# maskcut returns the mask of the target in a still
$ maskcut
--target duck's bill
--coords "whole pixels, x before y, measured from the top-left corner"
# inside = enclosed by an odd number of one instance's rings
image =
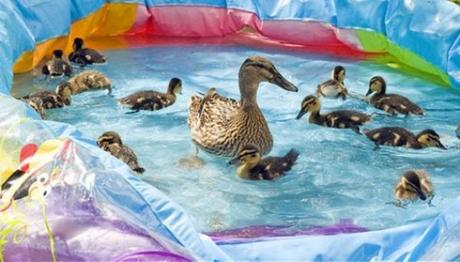
[[[447,149],[440,141],[436,141],[436,147],[446,150]]]
[[[302,110],[300,110],[300,111],[296,117],[297,120],[301,118],[301,117],[307,113],[306,111]]]
[[[416,189],[418,195],[421,200],[425,201],[427,198],[426,194],[420,190],[418,189]]]
[[[365,96],[368,96],[372,93],[374,92],[369,88]]]
[[[278,74],[271,82],[288,91],[297,92],[298,90],[298,88],[293,84],[286,79],[280,74]]]

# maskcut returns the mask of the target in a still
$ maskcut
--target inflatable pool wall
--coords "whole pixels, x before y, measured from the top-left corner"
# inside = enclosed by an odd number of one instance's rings
[[[269,42],[281,48],[295,48],[308,52],[383,63],[398,70],[454,88],[460,87],[460,8],[448,1],[408,0],[375,0],[277,1],[217,0],[61,0],[7,0],[0,2],[0,130],[0,180],[2,184],[15,174],[23,174],[8,188],[3,188],[0,200],[0,261],[56,260],[108,260],[123,261],[141,259],[175,261],[210,260],[411,260],[427,259],[452,260],[459,257],[458,243],[460,200],[433,219],[396,228],[367,232],[363,229],[338,225],[325,229],[300,232],[294,236],[278,236],[267,231],[260,231],[251,238],[239,239],[212,239],[196,231],[187,215],[181,208],[158,190],[135,177],[125,165],[97,148],[94,141],[86,137],[73,127],[66,124],[40,120],[37,114],[23,103],[10,96],[13,74],[30,71],[57,47],[69,52],[73,37],[124,36],[142,36],[149,39],[164,37],[218,37],[232,35],[250,27],[257,44]],[[121,41],[104,41],[99,48],[130,48],[129,37]]]

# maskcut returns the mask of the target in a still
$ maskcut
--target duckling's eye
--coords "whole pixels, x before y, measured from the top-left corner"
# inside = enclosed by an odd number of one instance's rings
[[[255,152],[254,154],[251,154],[252,159],[253,158],[257,157],[256,156]]]

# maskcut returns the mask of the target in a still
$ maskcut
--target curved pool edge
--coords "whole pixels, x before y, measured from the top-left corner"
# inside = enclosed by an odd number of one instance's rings
[[[453,204],[452,208],[447,209],[434,219],[401,227],[378,231],[332,236],[302,236],[275,238],[267,238],[262,241],[236,244],[224,244],[219,247],[207,237],[196,232],[186,214],[158,190],[134,177],[126,167],[114,158],[101,155],[101,151],[94,146],[94,142],[65,124],[54,124],[40,121],[35,113],[18,101],[8,97],[0,97],[2,104],[11,106],[12,111],[6,111],[1,114],[3,121],[24,117],[53,129],[52,137],[71,137],[76,144],[88,149],[101,164],[108,170],[117,170],[116,174],[122,174],[120,180],[129,183],[137,195],[142,197],[144,206],[159,223],[160,227],[166,229],[162,234],[190,250],[197,259],[213,260],[246,259],[277,259],[288,257],[294,259],[360,259],[369,260],[374,257],[382,259],[399,260],[416,260],[422,258],[425,254],[445,232],[459,224],[459,220],[454,215],[460,209],[460,200]],[[113,22],[104,12],[112,12],[113,17],[117,17],[117,12],[123,11],[125,5],[131,5],[128,17],[133,17],[133,4],[118,3],[115,8],[101,1],[87,1],[78,3],[73,2],[69,10],[74,10],[70,19],[66,18],[69,23],[60,30],[54,29],[50,32],[40,30],[32,32],[20,11],[8,2],[0,3],[6,11],[7,17],[0,16],[0,22],[7,30],[3,37],[0,52],[5,67],[0,75],[0,93],[8,95],[11,87],[13,62],[24,52],[33,48],[37,42],[41,43],[34,53],[29,53],[25,63],[39,63],[48,51],[57,46],[68,46],[69,40],[60,36],[69,32],[70,21],[85,23],[87,26],[102,21],[108,24],[104,28],[110,28],[109,24]],[[116,211],[122,213],[129,209],[134,213],[139,208],[134,206],[124,207],[123,199],[112,197],[110,189],[96,183],[97,190],[93,193],[104,196],[97,201],[120,209]],[[453,60],[460,55],[458,38],[453,37],[454,41],[447,51],[448,63],[447,71],[452,82],[459,84],[458,77],[451,72],[457,72],[460,66]],[[143,25],[138,20],[115,28],[117,31],[109,34],[129,33],[132,24]],[[141,225],[148,217],[132,218],[128,220]],[[163,231],[153,227],[147,227],[146,231],[157,232]],[[327,22],[342,24],[331,18]],[[313,246],[319,249],[305,249],[305,246]],[[266,14],[258,14],[258,17],[267,18]],[[47,42],[50,37],[57,37],[51,42]],[[46,17],[35,16],[39,21]],[[351,247],[346,249],[341,248],[346,244]],[[85,17],[92,16],[89,23]],[[143,8],[142,2],[136,9]],[[147,30],[146,34],[156,34]],[[88,32],[87,36],[97,34]],[[14,111],[20,107],[22,111]],[[315,17],[316,21],[323,19]],[[86,165],[92,165],[89,160]],[[343,1],[349,3],[357,1]],[[40,9],[33,11],[40,13]]]

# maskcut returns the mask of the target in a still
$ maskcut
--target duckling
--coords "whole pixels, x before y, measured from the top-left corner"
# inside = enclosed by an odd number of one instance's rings
[[[79,64],[82,66],[86,66],[86,65],[95,63],[97,64],[106,62],[107,58],[97,51],[93,49],[88,48],[84,48],[84,43],[83,39],[79,38],[75,38],[73,44],[73,52],[70,53],[68,58],[71,62]]]
[[[239,162],[239,165],[237,169],[237,174],[240,178],[254,180],[273,180],[285,175],[285,172],[289,171],[296,161],[300,153],[294,149],[291,149],[285,156],[279,157],[267,157],[261,160],[261,154],[259,149],[253,145],[247,145],[242,148],[237,157],[229,161],[229,164],[234,164]]]
[[[86,70],[74,76],[67,81],[61,83],[60,85],[70,86],[72,94],[77,94],[88,91],[101,90],[108,90],[108,95],[112,96],[111,95],[112,91],[112,87],[109,78],[102,73],[94,70]]]
[[[234,157],[240,152],[243,146],[249,144],[253,144],[258,147],[262,155],[269,153],[273,144],[273,139],[266,121],[257,103],[257,91],[261,82],[269,82],[289,91],[297,92],[298,88],[288,81],[280,74],[271,61],[263,57],[255,56],[245,60],[241,66],[239,72],[239,86],[241,97],[240,101],[222,96],[217,93],[215,88],[210,88],[204,97],[196,96],[192,96],[189,107],[188,120],[188,125],[191,130],[191,136],[194,143],[200,148],[209,153],[229,157]]]
[[[402,114],[406,116],[410,114],[419,115],[424,115],[423,109],[405,97],[399,95],[393,94],[386,94],[386,83],[383,77],[379,76],[375,76],[370,79],[369,85],[369,89],[366,94],[367,97],[374,92],[377,92],[370,98],[370,104],[379,109],[383,110],[388,113],[392,115]]]
[[[378,149],[379,145],[384,145],[397,147],[402,146],[409,148],[416,149],[420,149],[428,147],[436,147],[446,149],[446,147],[441,143],[439,135],[435,131],[431,129],[426,129],[415,135],[411,132],[403,128],[399,127],[383,127],[379,128],[365,131],[364,133],[369,139],[375,143],[375,149]]]
[[[423,170],[410,170],[405,172],[396,186],[395,185],[394,194],[398,201],[414,201],[418,199],[424,201],[428,199],[430,202],[434,195],[433,186],[428,174]]]
[[[139,91],[132,94],[119,100],[122,105],[126,105],[131,106],[131,108],[134,112],[138,112],[141,110],[148,110],[152,111],[159,110],[163,108],[167,107],[175,103],[176,99],[176,94],[181,94],[182,90],[182,81],[177,78],[172,78],[169,83],[169,85],[166,93],[162,93],[155,91]]]
[[[45,76],[59,77],[63,75],[70,77],[72,73],[72,69],[71,65],[62,58],[63,52],[62,50],[57,49],[53,51],[53,55],[52,59],[47,62],[46,63],[42,68],[42,74],[47,75]]]
[[[113,131],[109,131],[104,133],[98,138],[97,143],[99,147],[108,152],[125,163],[134,171],[141,174],[146,170],[139,166],[138,162],[137,157],[132,149],[122,143],[121,136],[120,138],[119,134]]]
[[[317,86],[316,94],[319,98],[320,96],[327,97],[331,97],[335,98],[342,97],[343,100],[345,100],[348,93],[344,85],[344,82],[346,71],[344,67],[339,65],[334,67],[331,74],[331,79],[328,80],[322,83]]]
[[[67,106],[71,104],[71,93],[72,91],[70,86],[66,81],[58,85],[55,92],[46,90],[38,91],[30,94],[21,98],[24,100],[29,101],[32,99],[40,101],[44,109],[61,108]]]
[[[324,115],[320,115],[320,107],[321,107],[319,98],[312,95],[308,95],[310,96],[306,96],[302,102],[300,111],[295,119],[300,119],[305,113],[310,113],[309,122],[315,124],[335,128],[350,128],[355,131],[359,133],[359,126],[367,122],[371,121],[371,116],[360,112],[348,110],[341,110],[330,112]]]

